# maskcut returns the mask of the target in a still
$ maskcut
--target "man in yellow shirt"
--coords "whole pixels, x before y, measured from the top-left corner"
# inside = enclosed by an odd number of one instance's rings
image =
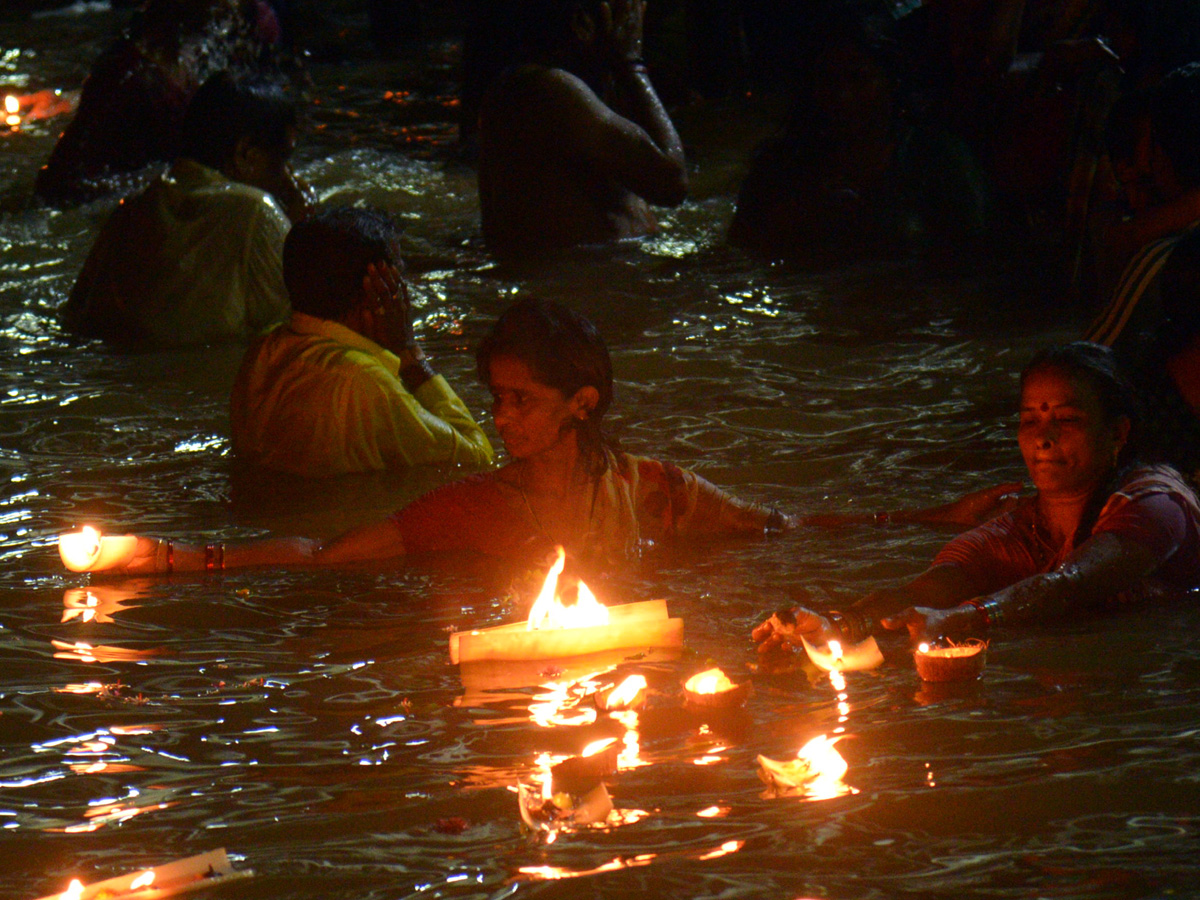
[[[386,215],[372,210],[344,208],[325,211],[291,228],[283,249],[283,275],[293,309],[291,319],[249,346],[231,396],[232,444],[239,457],[268,468],[309,476],[335,475],[433,463],[478,467],[492,463],[493,450],[486,436],[443,377],[435,374],[414,336],[407,290],[399,272],[400,260],[396,228]]]
[[[289,309],[281,268],[282,247],[290,222],[306,213],[304,192],[286,164],[295,142],[296,111],[279,85],[265,79],[221,73],[207,80],[192,100],[185,117],[181,156],[140,194],[122,201],[104,226],[63,309],[63,324],[70,330],[130,349],[148,349],[247,339],[288,317]]]

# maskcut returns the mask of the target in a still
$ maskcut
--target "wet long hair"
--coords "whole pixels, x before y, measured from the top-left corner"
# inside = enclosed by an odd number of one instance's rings
[[[556,302],[534,298],[526,298],[516,302],[503,313],[476,350],[477,374],[485,385],[490,382],[490,367],[493,357],[506,356],[519,360],[527,366],[537,381],[559,391],[568,399],[583,387],[594,387],[600,399],[585,420],[572,420],[569,426],[577,428],[579,447],[590,477],[598,478],[608,467],[607,449],[616,449],[616,444],[603,433],[602,420],[613,399],[612,365],[606,345],[593,324],[582,315]]]
[[[1107,479],[1089,498],[1073,539],[1073,546],[1077,546],[1089,536],[1107,499],[1124,481],[1129,470],[1138,464],[1141,415],[1140,404],[1133,386],[1121,370],[1112,349],[1103,345],[1082,340],[1044,349],[1036,354],[1021,372],[1020,385],[1022,392],[1028,378],[1037,373],[1049,371],[1061,373],[1085,383],[1099,402],[1105,425],[1115,425],[1122,417],[1130,421],[1129,434]]]

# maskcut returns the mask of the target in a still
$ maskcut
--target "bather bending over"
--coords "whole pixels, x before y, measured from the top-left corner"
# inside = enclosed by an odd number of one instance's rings
[[[763,652],[784,648],[799,634],[858,642],[878,627],[909,631],[913,638],[925,640],[982,631],[999,624],[1039,622],[1150,596],[1182,592],[1200,586],[1200,501],[1178,471],[1166,465],[1140,465],[1136,459],[1137,405],[1127,381],[1117,371],[1110,349],[1079,341],[1040,352],[1022,372],[1018,443],[1037,493],[1021,501],[1016,508],[954,539],[938,554],[930,568],[906,584],[873,593],[844,610],[820,613],[797,606],[794,625],[777,615],[759,625],[752,634]]]
[[[479,122],[479,188],[483,234],[490,251],[509,261],[529,261],[578,245],[604,243],[652,234],[658,227],[648,204],[676,206],[686,198],[687,176],[681,142],[651,83],[641,56],[644,0],[547,0],[529,5],[533,15],[525,62],[498,76],[483,98]]]

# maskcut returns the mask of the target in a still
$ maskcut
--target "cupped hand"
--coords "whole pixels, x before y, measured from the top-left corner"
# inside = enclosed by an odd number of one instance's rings
[[[609,52],[614,62],[621,61],[639,60],[642,55],[645,0],[607,0],[599,6],[599,32],[608,47]]]
[[[908,607],[895,615],[882,620],[881,624],[887,629],[895,631],[907,629],[913,644],[938,640],[957,630],[954,626],[958,608],[940,609],[921,607]]]
[[[751,638],[758,646],[759,653],[764,654],[788,650],[799,644],[802,636],[817,640],[837,639],[837,633],[828,619],[800,605],[790,610],[780,610],[770,616],[752,630]]]
[[[397,354],[416,348],[416,342],[412,321],[412,309],[407,290],[398,267],[389,263],[370,263],[363,279],[363,296],[359,312],[362,334]]]
[[[136,548],[132,557],[125,565],[104,570],[108,574],[153,574],[165,571],[167,567],[166,554],[166,544],[160,540],[146,537],[138,536]]]

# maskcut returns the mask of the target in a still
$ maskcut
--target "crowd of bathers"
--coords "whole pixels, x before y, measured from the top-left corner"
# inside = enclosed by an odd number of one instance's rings
[[[798,610],[755,631],[767,652],[813,631],[859,640],[877,627],[908,628],[919,637],[971,632],[1200,586],[1200,505],[1188,481],[1200,464],[1200,230],[1200,51],[1192,62],[1185,4],[1101,0],[1083,4],[963,0],[865,13],[860,3],[812,4],[786,124],[755,153],[738,197],[729,242],[793,265],[826,265],[881,255],[1001,252],[1015,240],[1054,261],[1054,286],[1094,303],[1098,315],[1082,341],[1042,351],[1021,374],[1019,446],[1035,492],[1018,500],[989,488],[944,508],[881,512],[876,521],[918,521],[964,529],[920,577],[838,611]],[[828,513],[805,517],[732,497],[694,473],[619,449],[603,432],[614,379],[606,345],[589,321],[563,305],[526,297],[505,311],[476,352],[478,376],[493,397],[492,418],[510,461],[494,469],[491,442],[416,339],[396,226],[384,211],[320,207],[288,164],[301,128],[292,96],[263,62],[279,32],[266,0],[151,0],[85,83],[80,105],[39,179],[38,192],[57,202],[95,197],[127,172],[160,158],[170,166],[116,208],[99,233],[61,314],[66,329],[127,349],[248,340],[230,403],[233,450],[249,464],[314,477],[440,463],[481,471],[433,492],[387,518],[325,543],[285,537],[228,546],[143,538],[123,571],[164,573],[250,565],[337,564],[454,550],[533,559],[556,545],[592,565],[635,552],[642,543],[684,536],[784,531],[854,518]],[[653,209],[686,201],[689,170],[684,147],[645,61],[644,0],[527,0],[514,20],[518,36],[479,97],[476,129],[481,228],[489,252],[506,264],[535,265],[572,249],[646,237],[658,228]],[[107,142],[108,116],[134,101],[179,113]]]

